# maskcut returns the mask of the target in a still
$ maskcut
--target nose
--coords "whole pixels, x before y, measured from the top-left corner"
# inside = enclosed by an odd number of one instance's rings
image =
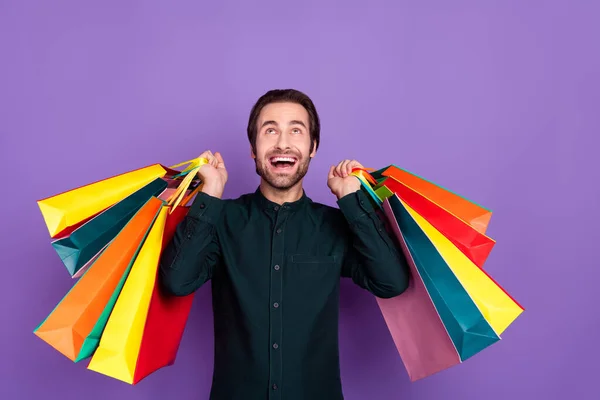
[[[290,147],[288,134],[284,132],[278,136],[278,138],[276,144],[276,148],[283,150],[289,149]]]

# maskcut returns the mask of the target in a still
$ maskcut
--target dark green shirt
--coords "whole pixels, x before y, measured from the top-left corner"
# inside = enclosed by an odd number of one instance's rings
[[[219,400],[320,400],[343,399],[339,364],[338,333],[339,291],[340,277],[349,277],[359,286],[382,298],[397,296],[408,287],[408,270],[405,258],[389,235],[370,201],[362,191],[347,195],[336,202],[340,209],[313,202],[305,194],[296,202],[281,205],[268,201],[258,188],[255,193],[244,195],[236,199],[222,200],[200,192],[163,254],[160,269],[160,282],[167,291],[176,295],[189,295],[210,279],[212,284],[215,344],[213,380],[210,399]]]

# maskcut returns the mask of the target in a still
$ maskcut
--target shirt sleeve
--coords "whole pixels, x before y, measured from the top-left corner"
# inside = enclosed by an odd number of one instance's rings
[[[404,292],[408,286],[409,278],[409,271],[406,259],[386,229],[371,202],[363,191],[360,190],[345,196],[338,200],[338,205],[347,222],[348,234],[348,244],[342,267],[342,276],[351,278],[358,285],[380,298],[387,298],[394,297]]]
[[[218,266],[222,258],[220,245],[217,233],[217,226],[223,212],[224,200],[199,192],[194,200],[187,214],[177,227],[171,241],[166,245],[161,257],[159,265],[159,278],[162,288],[172,295],[184,296],[192,293],[202,286],[205,282],[212,278],[214,269]]]

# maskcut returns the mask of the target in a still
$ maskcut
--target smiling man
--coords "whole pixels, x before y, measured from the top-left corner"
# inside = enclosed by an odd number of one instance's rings
[[[320,139],[319,117],[311,99],[297,90],[272,90],[263,95],[251,110],[247,131],[256,170],[261,179],[257,191],[232,199],[221,199],[228,175],[221,153],[206,151],[201,155],[210,161],[198,171],[205,184],[161,257],[160,280],[164,289],[174,295],[188,295],[210,280],[212,285],[215,342],[213,379],[210,400],[256,400],[271,399],[294,400],[332,400],[343,399],[339,362],[338,336],[339,286],[341,277],[351,278],[356,284],[379,297],[387,298],[399,295],[407,288],[409,279],[406,260],[384,228],[374,209],[360,188],[360,181],[350,174],[352,168],[362,166],[355,160],[344,160],[330,167],[327,179],[328,187],[337,199],[338,209],[313,202],[303,189],[303,179],[318,148]]]

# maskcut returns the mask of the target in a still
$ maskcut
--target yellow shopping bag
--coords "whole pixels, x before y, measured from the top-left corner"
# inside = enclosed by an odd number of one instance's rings
[[[88,366],[89,369],[125,382],[131,384],[133,383],[137,359],[141,344],[145,323],[154,286],[162,247],[163,235],[166,221],[170,206],[164,205],[150,231],[133,265],[103,332],[98,346]]]
[[[523,307],[519,304],[483,270],[476,265],[447,238],[424,218],[410,207],[406,206],[407,210],[432,243],[469,295],[493,330],[499,335],[524,311]]]
[[[162,178],[168,173],[167,169],[159,163],[119,175],[74,189],[37,201],[51,237],[55,237],[63,231],[97,214],[137,191],[157,178]]]
[[[127,197],[151,182],[158,178],[175,177],[187,174],[176,191],[176,196],[170,203],[175,203],[174,208],[181,203],[182,199],[193,180],[196,178],[196,174],[200,167],[209,161],[204,158],[197,158],[169,167],[159,164],[155,164],[121,174],[86,185],[37,201],[39,207],[51,237],[67,234],[77,226]],[[174,169],[185,165],[188,166],[181,172]]]

